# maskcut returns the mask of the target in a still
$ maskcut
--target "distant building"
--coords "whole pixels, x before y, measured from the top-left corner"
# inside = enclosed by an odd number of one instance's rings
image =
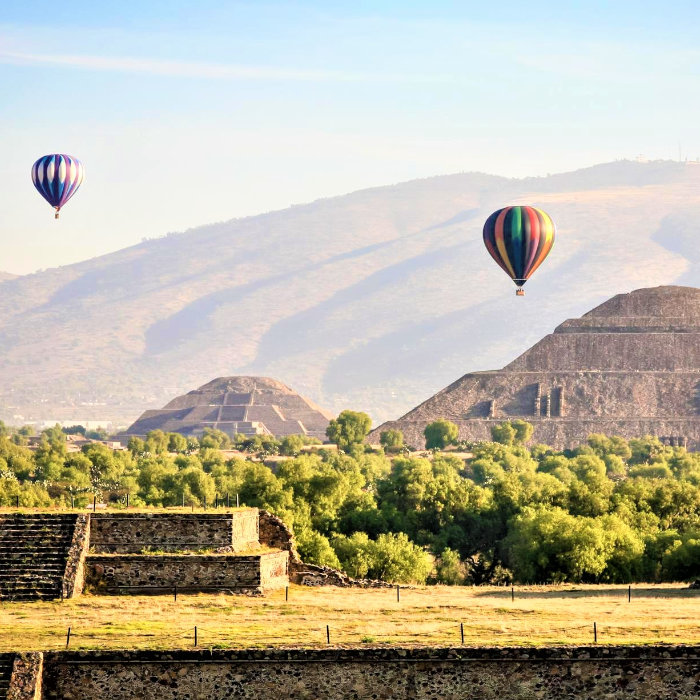
[[[176,432],[186,435],[200,436],[207,427],[220,430],[231,436],[238,434],[252,435],[259,434],[269,434],[279,437],[294,434],[303,434],[323,440],[331,416],[311,402],[276,380],[265,377],[232,376],[218,378],[193,391],[172,400],[163,409],[146,411],[119,437],[124,440],[131,436],[145,436],[149,431],[159,429],[165,432]]]
[[[386,423],[371,433],[369,440],[377,441],[382,430],[393,428],[403,430],[407,443],[416,447],[424,446],[423,430],[428,423],[443,417],[458,424],[460,439],[488,440],[493,423],[511,419],[525,419],[534,425],[534,441],[562,448],[578,445],[592,433],[614,434],[629,438],[653,434],[666,443],[700,451],[700,288],[664,286],[617,295],[578,319],[566,320],[553,332],[501,370],[469,373],[396,421]]]

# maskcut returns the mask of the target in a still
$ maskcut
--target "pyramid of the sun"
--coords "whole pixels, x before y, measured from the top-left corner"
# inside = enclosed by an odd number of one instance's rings
[[[161,410],[148,410],[125,432],[124,436],[137,435],[142,436],[152,430],[160,429],[166,432],[177,432],[187,435],[200,435],[206,427],[222,430],[230,435],[267,433],[280,437],[293,434],[303,434],[325,440],[325,432],[330,417],[321,409],[280,382],[267,377],[232,376],[218,378],[184,395],[175,398]]]
[[[469,373],[396,421],[387,423],[374,431],[373,439],[384,429],[400,428],[409,444],[423,447],[423,430],[426,424],[439,418],[449,419],[458,425],[461,439],[488,440],[493,423],[509,419],[524,419],[535,425],[534,440],[560,448],[578,445],[591,433],[617,434],[628,438],[652,434],[671,444],[687,445],[689,449],[700,450],[700,288],[664,286],[617,295],[579,318],[565,321],[553,332],[501,370]]]

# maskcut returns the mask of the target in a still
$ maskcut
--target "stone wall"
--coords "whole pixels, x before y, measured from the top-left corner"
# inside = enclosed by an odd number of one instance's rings
[[[71,598],[80,595],[83,589],[84,581],[84,561],[89,549],[90,516],[86,514],[81,514],[77,516],[71,544],[66,560],[66,567],[63,577],[62,592],[63,598]]]
[[[303,562],[297,551],[293,533],[289,527],[278,517],[262,509],[259,514],[259,521],[260,543],[269,547],[289,552],[288,576],[291,582],[299,585],[374,588],[392,588],[394,584],[368,579],[354,579],[342,572],[332,568],[310,564]]]
[[[97,513],[90,516],[90,544],[92,551],[100,553],[128,553],[141,552],[148,549],[170,551],[213,549],[226,547],[239,551],[258,545],[258,512],[256,508],[248,508],[225,513],[117,513]]]
[[[14,660],[7,696],[7,700],[41,700],[42,696],[43,654],[39,652],[18,653]]]
[[[169,700],[188,697],[215,700],[227,698],[389,698],[397,700],[454,700],[473,697],[482,700],[537,700],[605,698],[611,700],[694,700],[700,697],[700,648],[687,646],[625,647],[598,646],[569,648],[526,648],[342,649],[306,650],[300,649],[233,651],[212,650],[165,652],[54,652],[45,653],[44,698],[72,700],[134,700],[147,697]]]
[[[238,593],[261,594],[269,589],[286,585],[288,581],[287,572],[288,552],[268,552],[252,555],[177,555],[165,554],[151,555],[129,554],[107,555],[91,555],[87,557],[85,583],[95,593],[164,593],[177,589],[181,591],[205,591],[218,590]]]

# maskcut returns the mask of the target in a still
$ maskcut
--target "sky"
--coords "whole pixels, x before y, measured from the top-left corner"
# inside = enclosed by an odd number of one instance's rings
[[[565,171],[622,158],[674,158],[700,155],[700,49],[696,40],[700,6],[695,0],[530,1],[525,13],[521,2],[376,1],[246,2],[163,0],[75,1],[3,0],[0,6],[0,193],[0,271],[24,274],[93,257],[174,231],[263,212],[373,186],[456,172],[479,171],[515,177]],[[35,159],[56,151],[80,157],[86,168],[85,183],[57,220],[30,183],[30,168]]]

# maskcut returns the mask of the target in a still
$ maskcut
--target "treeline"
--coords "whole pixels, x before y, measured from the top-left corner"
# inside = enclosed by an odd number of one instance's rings
[[[399,430],[383,436],[381,449],[362,444],[367,431],[346,411],[328,429],[340,450],[319,448],[304,452],[305,437],[291,436],[282,441],[263,436],[229,438],[218,431],[209,431],[198,441],[154,430],[145,440],[131,440],[128,451],[115,451],[99,443],[85,445],[79,453],[67,453],[64,433],[58,427],[44,431],[34,452],[23,446],[16,433],[0,436],[0,505],[49,506],[87,505],[94,496],[118,506],[125,503],[127,493],[134,506],[211,505],[217,496],[238,494],[241,504],[265,508],[281,516],[294,530],[303,559],[344,569],[349,575],[405,582],[483,583],[612,582],[687,580],[700,576],[700,454],[664,445],[651,436],[634,440],[591,434],[586,443],[573,450],[558,451],[543,445],[527,446],[533,427],[521,420],[493,426],[493,442],[460,445],[469,455],[454,456],[448,447],[457,438],[450,425],[425,429],[433,451],[419,457],[405,449]],[[290,456],[272,470],[257,459],[276,452]],[[221,450],[235,446],[248,454],[227,459]]]

